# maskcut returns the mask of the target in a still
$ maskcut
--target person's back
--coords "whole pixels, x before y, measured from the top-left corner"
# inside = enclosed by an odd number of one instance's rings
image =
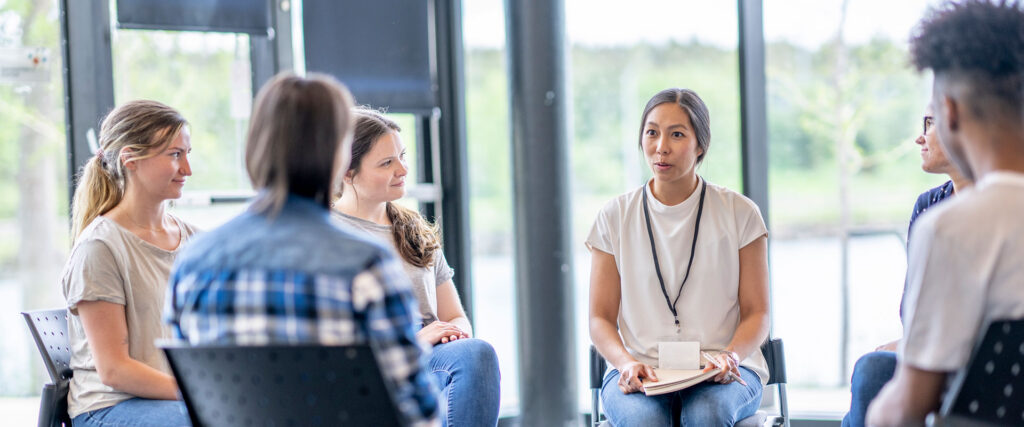
[[[216,344],[252,345],[314,343],[329,345],[370,344],[401,417],[413,425],[437,424],[437,391],[422,363],[423,350],[415,338],[415,302],[408,280],[396,259],[384,246],[358,237],[331,224],[328,208],[336,176],[347,167],[350,155],[352,101],[346,90],[332,78],[313,74],[305,78],[283,73],[263,87],[255,102],[246,144],[246,168],[258,195],[246,212],[194,242],[179,258],[171,275],[166,316],[175,336],[193,345]]]
[[[953,371],[963,367],[985,322],[992,319],[1024,318],[1024,243],[1024,173],[995,170],[987,174],[972,188],[963,191],[953,200],[935,207],[915,224],[915,240],[929,250],[911,251],[910,263],[928,264],[928,268],[910,269],[908,280],[913,283],[957,284],[930,292],[922,292],[923,287],[910,287],[907,298],[916,302],[907,305],[905,315],[909,329],[903,345],[903,356],[934,370]]]
[[[189,249],[178,259],[171,281],[176,286],[168,301],[173,309],[170,320],[176,337],[194,344],[212,344],[318,343],[332,345],[362,344],[368,341],[366,319],[397,315],[414,316],[405,306],[412,303],[412,297],[406,288],[392,285],[404,283],[401,279],[403,273],[391,254],[381,245],[331,224],[328,212],[309,199],[291,195],[276,218],[250,210],[218,228],[195,239]],[[393,330],[394,344],[410,345],[414,342],[399,342],[405,331]],[[400,304],[385,310],[383,296],[395,297],[389,302]],[[230,324],[221,322],[228,306],[233,314]]]

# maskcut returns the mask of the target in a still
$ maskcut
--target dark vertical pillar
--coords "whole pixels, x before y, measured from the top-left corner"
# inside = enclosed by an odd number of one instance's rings
[[[250,34],[250,56],[252,93],[254,97],[263,85],[278,72],[293,69],[293,60],[291,14],[291,0],[268,0],[270,11],[270,17],[271,27],[265,35]]]
[[[88,143],[90,136],[98,138],[99,122],[114,106],[114,99],[109,4],[108,0],[83,1],[71,0],[61,0],[60,5],[63,69],[67,138],[68,143],[69,203],[75,188],[75,174],[94,154]]]
[[[768,131],[766,109],[765,46],[763,28],[762,0],[738,0],[739,36],[739,66],[741,102],[742,168],[743,193],[757,204],[766,223],[769,224],[768,173]]]
[[[471,243],[470,236],[468,154],[465,119],[465,95],[461,0],[437,0],[436,5],[437,69],[438,81],[438,100],[441,113],[439,124],[439,142],[441,195],[441,223],[446,257],[457,273],[456,287],[468,316],[473,320],[472,294]]]
[[[568,143],[569,105],[566,70],[565,10],[563,0],[537,1],[505,0],[510,87],[514,182],[515,236],[521,425],[528,426],[574,425],[578,423],[574,337],[573,281],[570,244],[570,207]]]

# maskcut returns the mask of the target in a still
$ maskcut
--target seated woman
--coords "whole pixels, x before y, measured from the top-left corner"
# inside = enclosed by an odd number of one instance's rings
[[[186,120],[174,109],[155,101],[133,101],[114,109],[102,122],[99,137],[99,149],[82,169],[73,201],[72,233],[75,243],[63,272],[61,281],[69,313],[69,339],[72,350],[70,365],[74,372],[68,396],[68,412],[75,426],[137,425],[142,426],[181,426],[190,424],[184,404],[178,400],[178,386],[161,351],[155,347],[154,340],[171,336],[161,320],[169,274],[179,250],[195,232],[194,227],[167,213],[165,201],[180,198],[187,177],[191,175],[188,157],[191,148],[189,131]]]
[[[769,332],[767,231],[757,206],[744,196],[704,180],[695,172],[710,146],[710,119],[707,107],[696,93],[687,89],[664,89],[648,101],[642,115],[639,145],[653,174],[653,180],[610,201],[599,213],[586,241],[592,255],[590,302],[590,330],[593,343],[613,368],[605,377],[601,395],[606,415],[615,426],[669,426],[674,418],[684,425],[729,426],[757,411],[768,375],[767,366],[759,348]],[[714,358],[720,369],[711,381],[668,394],[647,396],[643,392],[643,379],[657,379],[653,367],[659,363],[659,342],[695,341]]]
[[[402,419],[414,426],[437,424],[438,392],[421,361],[422,351],[414,333],[415,298],[394,254],[383,244],[338,226],[330,220],[329,205],[337,180],[349,165],[352,128],[352,101],[347,89],[331,77],[311,72],[304,77],[285,72],[273,77],[259,92],[254,103],[245,149],[246,170],[258,194],[248,210],[218,228],[198,237],[180,257],[170,278],[169,321],[175,336],[192,344],[255,345],[311,343],[327,345],[371,344]]]
[[[399,254],[417,297],[422,326],[415,335],[420,341],[433,346],[429,367],[443,390],[441,419],[444,425],[496,426],[499,406],[499,371],[495,352],[487,342],[472,338],[472,329],[461,304],[452,280],[454,273],[445,260],[436,226],[430,224],[415,211],[403,207],[393,202],[405,195],[405,179],[408,171],[399,125],[374,110],[360,108],[355,110],[355,126],[350,166],[342,178],[343,184],[342,194],[334,205],[333,216],[342,224],[362,231],[391,245]]]

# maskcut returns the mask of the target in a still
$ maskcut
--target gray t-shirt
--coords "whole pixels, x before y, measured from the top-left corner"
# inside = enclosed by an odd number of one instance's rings
[[[61,279],[61,283],[69,312],[69,339],[72,351],[70,365],[74,372],[68,396],[68,413],[73,418],[84,413],[111,406],[135,396],[117,391],[101,382],[93,355],[77,310],[79,301],[103,301],[124,305],[128,330],[129,354],[131,358],[163,372],[172,374],[162,353],[155,345],[155,340],[170,337],[170,331],[162,321],[162,313],[170,270],[176,256],[185,243],[196,231],[194,227],[174,217],[181,231],[181,242],[176,250],[168,251],[148,243],[110,219],[99,216],[83,230],[66,263]]]
[[[437,308],[436,287],[452,279],[455,273],[447,263],[443,252],[439,249],[435,254],[432,267],[417,267],[411,264],[399,255],[402,260],[403,267],[412,282],[412,289],[417,299],[422,319],[422,325],[425,326],[438,319]],[[345,227],[364,232],[379,240],[386,242],[392,249],[397,251],[393,239],[391,226],[382,225],[332,210],[332,217]]]

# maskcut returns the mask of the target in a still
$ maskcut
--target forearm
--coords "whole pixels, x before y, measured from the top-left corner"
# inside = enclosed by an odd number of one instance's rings
[[[626,363],[637,361],[633,356],[629,354],[623,343],[615,325],[607,320],[599,317],[591,317],[590,322],[590,332],[592,341],[597,349],[601,354],[611,365],[617,369]]]
[[[101,372],[101,380],[104,384],[122,392],[147,399],[178,400],[178,389],[175,379],[171,376],[133,359],[118,362],[113,366]]]
[[[469,320],[466,316],[460,316],[451,319],[448,322],[456,326],[468,335],[472,337],[473,333],[472,326]]]
[[[724,350],[736,352],[742,361],[758,350],[768,335],[769,326],[768,311],[761,312],[751,313],[742,317],[730,343]]]

